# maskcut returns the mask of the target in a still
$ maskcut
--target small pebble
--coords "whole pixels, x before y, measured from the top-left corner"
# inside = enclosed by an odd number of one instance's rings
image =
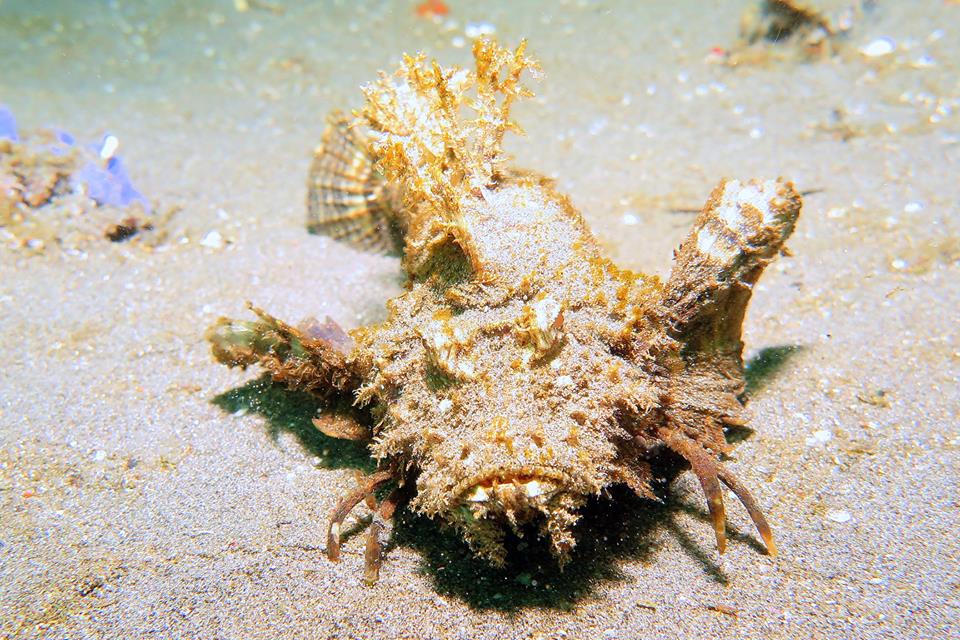
[[[471,22],[466,25],[465,30],[465,34],[467,37],[472,39],[487,35],[492,35],[497,31],[494,25],[488,22]]]
[[[201,239],[200,244],[203,246],[214,249],[221,249],[224,245],[224,240],[221,234],[215,230],[210,231]]]
[[[840,523],[845,523],[851,520],[852,515],[848,512],[843,510],[832,510],[827,513],[827,519],[833,522]]]
[[[638,133],[643,135],[646,137],[654,137],[655,134],[653,129],[648,125],[644,123],[639,123],[634,126],[634,130]]]
[[[902,210],[906,213],[916,213],[921,211],[925,207],[921,202],[913,201],[906,204]]]
[[[631,226],[637,225],[639,222],[639,218],[633,213],[628,212],[623,214],[622,221],[624,225]]]
[[[882,37],[874,40],[860,49],[860,52],[867,57],[878,57],[888,55],[894,51],[896,47],[894,40],[888,37]]]
[[[832,433],[828,430],[822,429],[816,431],[806,439],[806,445],[810,447],[824,444],[832,438]]]
[[[608,119],[604,117],[600,117],[591,122],[588,128],[589,135],[597,135],[603,131],[607,127]]]

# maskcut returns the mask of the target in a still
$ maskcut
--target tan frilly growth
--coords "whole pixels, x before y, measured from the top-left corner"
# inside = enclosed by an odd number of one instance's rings
[[[399,224],[407,233],[406,257],[408,269],[413,273],[431,256],[432,250],[451,238],[457,243],[477,273],[483,268],[470,233],[471,223],[463,200],[484,198],[484,192],[498,183],[502,165],[501,147],[504,134],[509,130],[523,132],[509,117],[515,99],[533,94],[519,83],[523,70],[539,73],[539,64],[525,55],[526,43],[522,42],[513,53],[483,38],[474,43],[475,71],[442,67],[435,61],[428,62],[425,55],[405,56],[399,69],[392,75],[384,74],[363,89],[367,102],[359,115],[370,128],[369,149],[387,178],[402,193],[403,211]],[[477,116],[471,119],[460,118],[464,109],[472,110]]]

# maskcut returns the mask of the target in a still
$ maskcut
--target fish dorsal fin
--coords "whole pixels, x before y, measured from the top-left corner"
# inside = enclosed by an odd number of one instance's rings
[[[351,119],[338,111],[330,115],[320,146],[314,151],[308,179],[308,208],[307,227],[310,232],[331,237],[362,249],[384,253],[397,251],[399,247],[395,216],[391,208],[388,186],[369,154],[365,135],[353,125]]]
[[[477,239],[473,236],[476,220],[472,219],[487,209],[486,194],[497,186],[506,167],[501,143],[506,132],[520,129],[509,117],[514,101],[533,94],[519,83],[522,72],[538,73],[538,63],[525,55],[525,41],[512,51],[482,37],[474,42],[475,71],[454,67],[443,67],[422,53],[405,57],[394,74],[385,74],[362,89],[367,100],[357,117],[365,121],[371,132],[369,146],[385,176],[399,191],[404,212],[405,268],[411,275],[430,262],[451,240],[460,248],[475,276],[487,270]],[[472,111],[476,118],[467,118]]]

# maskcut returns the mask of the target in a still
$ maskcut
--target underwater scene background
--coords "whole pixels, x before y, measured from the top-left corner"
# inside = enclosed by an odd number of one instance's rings
[[[960,260],[960,119],[960,3],[951,1],[671,2],[333,2],[278,0],[83,2],[0,1],[0,425],[0,637],[355,638],[946,637],[957,617],[958,423]],[[241,316],[245,299],[288,319],[330,316],[346,329],[385,320],[384,302],[405,289],[398,256],[365,252],[306,231],[307,172],[330,111],[362,106],[361,86],[419,50],[447,65],[472,66],[471,41],[485,35],[512,49],[524,38],[544,73],[513,113],[527,135],[506,138],[516,164],[546,174],[570,197],[609,254],[623,267],[663,276],[698,210],[721,178],[788,178],[804,193],[804,208],[788,249],[760,280],[745,325],[750,430],[728,431],[733,453],[725,463],[752,489],[776,533],[780,556],[766,557],[746,513],[729,498],[728,551],[718,557],[697,478],[682,473],[657,503],[614,491],[586,506],[572,560],[562,571],[534,538],[515,543],[505,569],[477,559],[458,535],[421,516],[400,512],[377,586],[363,585],[363,538],[371,517],[361,509],[345,523],[343,558],[335,565],[323,553],[327,518],[340,496],[376,465],[362,445],[330,439],[309,422],[317,401],[214,363],[203,331],[221,315]]]

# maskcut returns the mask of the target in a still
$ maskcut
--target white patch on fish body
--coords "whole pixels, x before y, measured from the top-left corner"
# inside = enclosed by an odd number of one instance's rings
[[[712,231],[704,227],[697,232],[697,247],[700,252],[707,256],[715,258],[722,259],[725,254],[717,252],[717,246],[718,237]]]
[[[740,205],[731,205],[721,206],[718,216],[730,230],[739,234],[743,233],[742,225],[745,221]]]
[[[545,493],[545,489],[539,481],[535,480],[531,480],[524,485],[526,495],[531,498],[537,497]]]

